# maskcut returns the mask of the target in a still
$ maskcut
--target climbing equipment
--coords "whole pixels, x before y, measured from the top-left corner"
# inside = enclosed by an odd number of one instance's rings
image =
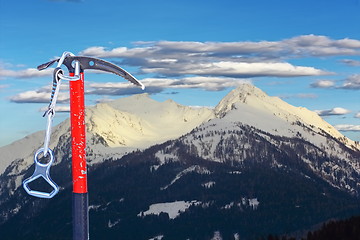
[[[51,165],[54,160],[53,153],[49,146],[51,131],[52,120],[55,114],[55,107],[61,83],[61,80],[65,80],[70,81],[70,116],[71,128],[72,150],[72,167],[73,189],[73,240],[86,240],[89,238],[88,215],[88,204],[87,173],[85,147],[86,142],[85,135],[84,76],[84,70],[89,69],[93,69],[113,73],[122,77],[134,84],[144,89],[144,85],[129,73],[121,68],[109,62],[100,59],[82,56],[76,56],[69,52],[64,52],[61,57],[38,66],[38,70],[43,70],[58,62],[57,67],[54,69],[52,90],[50,102],[47,110],[43,115],[48,117],[44,145],[45,146],[37,151],[34,158],[35,168],[34,174],[23,182],[26,192],[33,196],[45,198],[51,198],[58,192],[59,188],[51,179],[49,174]],[[39,192],[32,190],[28,187],[28,183],[40,177],[42,177],[55,189],[50,193]],[[51,159],[47,164],[39,163],[38,158],[40,153],[43,153],[45,158],[49,154]],[[65,65],[69,71],[69,76],[64,75],[64,71],[61,69],[61,65]]]
[[[32,176],[23,182],[23,186],[27,193],[30,195],[41,198],[51,198],[57,194],[59,190],[59,188],[55,182],[50,178],[50,168],[53,162],[54,158],[52,150],[48,149],[48,152],[50,156],[50,161],[47,163],[42,163],[38,161],[38,156],[42,153],[46,154],[45,153],[45,149],[44,148],[40,148],[35,154],[34,158],[35,166],[35,170]],[[45,192],[38,191],[30,189],[28,185],[31,182],[35,180],[40,177],[42,177],[53,189],[53,191],[49,193]]]
[[[68,52],[64,52],[61,58],[59,59],[57,67],[54,69],[53,73],[52,90],[51,94],[50,101],[48,108],[43,115],[43,117],[47,116],[47,120],[46,129],[45,133],[44,146],[37,151],[34,156],[35,170],[31,177],[27,178],[23,183],[23,186],[27,193],[30,195],[41,198],[51,198],[57,194],[59,190],[58,185],[51,179],[50,174],[50,168],[54,161],[54,155],[52,151],[49,147],[50,140],[52,127],[52,122],[55,115],[55,109],[58,96],[62,79],[73,81],[79,80],[80,75],[78,74],[73,77],[66,77],[61,67],[66,57],[74,55]],[[28,184],[41,177],[53,188],[53,191],[49,193],[40,191],[32,190]],[[50,158],[49,162],[45,164],[40,162],[38,159],[42,152],[44,159],[50,152]],[[79,64],[75,64],[75,71],[79,73],[80,69]]]

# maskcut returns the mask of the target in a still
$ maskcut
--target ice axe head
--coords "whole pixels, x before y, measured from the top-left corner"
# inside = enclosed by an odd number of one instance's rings
[[[75,64],[76,60],[80,66],[80,72],[82,72],[86,69],[91,69],[103,71],[113,73],[120,76],[143,89],[146,87],[129,73],[120,67],[116,65],[106,61],[99,59],[90,57],[80,56],[67,56],[62,62],[67,68],[70,73],[75,73]],[[60,60],[61,58],[56,59],[40,65],[36,68],[39,70],[43,70],[49,67]]]

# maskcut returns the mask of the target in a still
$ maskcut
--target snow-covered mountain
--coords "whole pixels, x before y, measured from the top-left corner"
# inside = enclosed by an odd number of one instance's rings
[[[358,152],[360,148],[358,144],[344,136],[315,113],[304,108],[290,105],[278,98],[269,96],[259,89],[249,84],[243,84],[223,98],[215,109],[190,107],[180,105],[171,100],[163,102],[158,102],[152,99],[146,94],[136,95],[106,103],[101,103],[86,109],[87,141],[87,159],[90,164],[98,163],[109,158],[122,156],[137,149],[144,149],[153,145],[162,143],[168,140],[175,139],[191,131],[202,124],[198,129],[202,129],[202,134],[219,129],[236,129],[238,124],[247,125],[268,134],[268,141],[274,141],[272,136],[292,138],[299,138],[312,144],[328,154],[335,155],[341,159],[346,159],[348,150]],[[11,144],[0,148],[0,174],[4,173],[5,169],[12,164],[7,174],[22,176],[22,172],[32,165],[34,152],[42,146],[45,132],[41,131],[30,135]],[[70,120],[66,120],[53,129],[50,147],[55,150],[56,164],[60,162],[65,156],[70,154]],[[188,141],[193,141],[193,145],[197,147],[199,154],[206,153],[214,159],[214,151],[220,140],[219,136],[209,136],[200,142],[192,139],[188,136]],[[359,163],[352,163],[352,167],[358,171]],[[21,182],[18,178],[16,188]]]
[[[256,87],[249,85],[243,85],[228,94],[215,108],[216,117],[202,124],[189,133],[171,144],[167,148],[156,153],[161,165],[167,161],[176,161],[178,154],[177,145],[181,143],[190,155],[211,161],[234,164],[262,163],[275,167],[292,168],[290,164],[296,164],[295,168],[304,167],[334,186],[355,195],[360,195],[360,155],[359,144],[345,137],[315,113],[304,108],[292,106],[276,97],[270,97]],[[281,155],[285,155],[298,163],[283,162]]]
[[[295,231],[334,217],[348,216],[353,211],[360,211],[358,201],[360,194],[360,149],[358,144],[345,137],[316,114],[304,108],[291,106],[278,98],[268,96],[256,87],[245,84],[232,91],[213,109],[182,106],[170,100],[163,102],[154,101],[145,94],[125,98],[87,108],[86,114],[87,134],[87,159],[91,168],[89,172],[89,184],[92,190],[90,201],[94,235],[107,234],[107,239],[114,239],[120,232],[132,239],[144,239],[163,234],[168,237],[189,225],[189,222],[206,223],[190,235],[183,231],[183,239],[204,239],[204,231],[214,232],[220,229],[222,233],[250,236],[262,229],[263,233]],[[19,187],[24,177],[30,174],[33,163],[33,154],[43,143],[44,132],[37,132],[0,149],[0,232],[11,238],[15,232],[20,237],[27,237],[25,233],[17,233],[11,226],[23,225],[27,218],[36,218],[37,225],[29,226],[35,237],[39,221],[49,221],[38,217],[42,210],[53,213],[50,221],[58,222],[57,209],[43,205],[44,201],[30,197]],[[50,147],[55,150],[56,164],[52,169],[52,176],[62,188],[59,195],[50,201],[66,208],[68,196],[64,192],[71,189],[70,164],[70,126],[67,120],[53,128]],[[143,231],[133,231],[135,222],[143,227]],[[52,239],[54,231],[50,229],[44,239]],[[169,206],[177,211],[176,215],[167,210]],[[165,212],[172,218],[173,222],[168,222]],[[157,228],[153,226],[168,226],[166,230]],[[63,226],[71,220],[63,219]],[[270,222],[262,216],[269,216]]]

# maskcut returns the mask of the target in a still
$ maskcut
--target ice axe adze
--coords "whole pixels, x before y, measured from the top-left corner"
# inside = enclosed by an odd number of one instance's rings
[[[54,78],[70,80],[70,112],[72,144],[72,166],[73,188],[73,197],[72,201],[73,207],[73,240],[85,240],[89,239],[88,212],[88,200],[87,177],[87,171],[85,153],[85,145],[86,141],[85,136],[85,117],[84,94],[84,70],[89,69],[99,70],[116,74],[124,78],[134,84],[144,89],[144,85],[141,83],[129,73],[121,68],[109,62],[100,59],[82,56],[75,56],[69,52],[65,52],[62,57],[40,65],[37,70],[44,70],[56,62],[58,62],[58,66],[54,72]],[[69,76],[65,76],[60,68],[60,64],[64,64],[67,68],[69,72]],[[57,69],[61,70],[56,72]]]

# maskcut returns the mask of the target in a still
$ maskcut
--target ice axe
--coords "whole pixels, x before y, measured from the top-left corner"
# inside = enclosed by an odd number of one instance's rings
[[[35,162],[36,166],[34,174],[24,182],[24,189],[31,195],[44,198],[52,198],[58,191],[58,187],[51,179],[49,173],[50,166],[53,161],[53,154],[49,146],[52,119],[55,113],[55,106],[61,80],[66,80],[70,81],[70,112],[72,148],[72,169],[73,191],[72,205],[73,223],[73,240],[85,240],[89,239],[88,200],[87,175],[87,169],[85,149],[86,145],[85,131],[85,114],[84,91],[84,70],[89,69],[93,69],[113,73],[122,77],[134,84],[144,89],[144,85],[129,73],[123,69],[109,62],[96,58],[81,56],[76,56],[69,52],[64,52],[61,57],[38,66],[38,70],[44,70],[57,62],[58,64],[54,70],[53,79],[53,88],[50,103],[48,109],[43,116],[48,116],[48,120],[44,146],[44,148],[39,149],[35,155]],[[28,187],[28,183],[42,176],[54,189],[50,194],[32,190]],[[37,157],[42,151],[45,157],[49,152],[51,157],[49,164],[42,164],[37,161]],[[66,76],[61,68],[62,64],[66,66],[69,72],[69,76]]]

